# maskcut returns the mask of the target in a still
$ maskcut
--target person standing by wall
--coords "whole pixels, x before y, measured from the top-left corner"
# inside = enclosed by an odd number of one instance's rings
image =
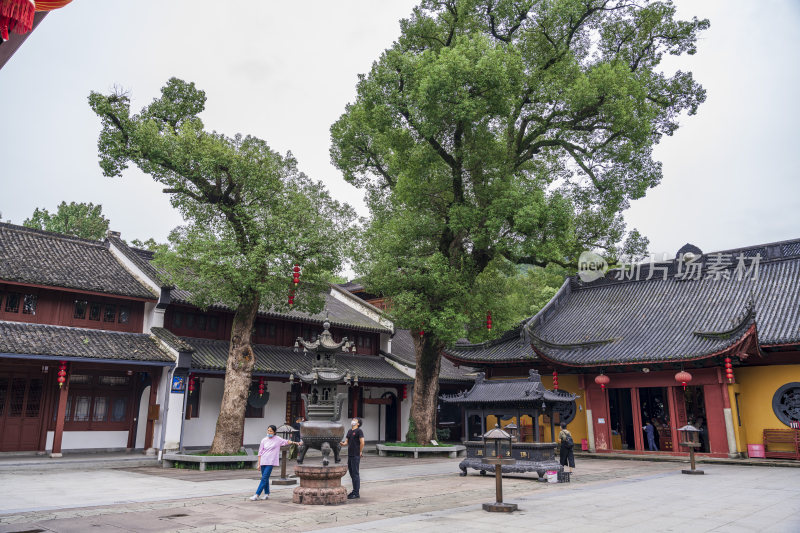
[[[561,429],[558,436],[560,445],[560,463],[563,467],[568,465],[571,469],[575,469],[574,452],[574,442],[571,433],[566,429],[568,425],[564,422],[560,422]]]
[[[296,442],[286,440],[276,435],[277,427],[274,425],[269,425],[267,431],[267,436],[261,441],[258,455],[260,459],[259,462],[262,476],[255,494],[249,498],[252,502],[259,499],[266,500],[269,496],[269,478],[274,467],[279,465],[279,457],[281,447],[288,444],[301,444]]]
[[[647,436],[648,444],[649,451],[658,451],[658,447],[655,441],[655,431],[656,433],[655,427],[651,421],[647,421],[645,426],[643,428]]]
[[[363,432],[361,428],[362,422],[360,418],[353,418],[351,421],[351,429],[346,433],[345,440],[340,443],[348,446],[348,471],[352,480],[353,488],[352,492],[347,495],[348,499],[358,499],[360,496],[359,492],[360,490],[360,460],[363,455],[363,450],[365,442]]]

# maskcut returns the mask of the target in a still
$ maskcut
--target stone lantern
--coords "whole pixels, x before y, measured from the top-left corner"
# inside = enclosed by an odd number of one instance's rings
[[[518,441],[519,433],[518,434],[519,429],[517,425],[513,423],[508,423],[503,429],[509,433],[510,433],[513,442],[514,441]]]
[[[494,428],[483,435],[484,447],[483,445],[484,459],[485,463],[494,465],[495,469],[496,487],[496,503],[483,503],[483,510],[490,512],[513,512],[519,507],[515,504],[504,503],[502,496],[502,465],[508,465],[513,464],[517,461],[511,457],[511,452],[512,436],[497,425]]]
[[[297,483],[297,479],[288,478],[286,474],[287,464],[287,452],[288,446],[281,446],[280,473],[280,478],[273,481],[273,485],[292,485]],[[276,434],[285,440],[289,440],[293,434],[294,430],[291,426],[285,424],[277,428]]]
[[[683,442],[680,442],[681,445],[689,448],[690,462],[690,470],[683,469],[681,473],[692,475],[700,475],[704,474],[704,471],[695,469],[695,449],[700,447],[699,437],[701,432],[701,430],[689,424],[678,429],[681,438]]]

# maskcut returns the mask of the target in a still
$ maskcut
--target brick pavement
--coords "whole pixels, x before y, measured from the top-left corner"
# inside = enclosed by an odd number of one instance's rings
[[[581,529],[601,530],[647,530],[666,531],[755,530],[772,528],[776,531],[800,531],[800,486],[795,469],[718,466],[706,467],[708,476],[681,476],[675,463],[587,460],[581,462],[571,484],[556,485],[536,482],[528,475],[503,478],[505,499],[519,503],[521,512],[500,516],[483,512],[479,503],[494,501],[494,479],[473,474],[465,478],[457,476],[457,459],[368,458],[363,473],[362,499],[335,508],[291,505],[291,487],[274,487],[271,500],[254,502],[245,499],[252,489],[226,494],[0,515],[0,532],[38,531],[192,531],[251,531],[278,527],[289,532],[344,527],[348,530],[405,531],[433,528],[437,531],[485,531],[492,523],[510,531]],[[171,470],[119,472],[151,484],[166,481],[196,488],[221,483],[253,483],[253,472],[240,472],[246,479],[220,480],[231,472],[208,472],[203,482],[193,473],[183,479],[176,478]],[[58,495],[46,495],[50,499],[58,500]]]

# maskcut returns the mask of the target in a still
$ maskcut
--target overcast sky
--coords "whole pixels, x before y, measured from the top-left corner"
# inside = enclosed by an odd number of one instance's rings
[[[347,184],[329,161],[329,127],[354,97],[356,80],[399,34],[399,19],[408,15],[416,0],[209,1],[205,0],[77,0],[48,16],[0,72],[0,210],[3,219],[19,224],[39,206],[53,211],[62,200],[100,203],[113,228],[126,239],[153,237],[162,242],[180,219],[157,184],[134,168],[115,180],[103,177],[97,162],[96,142],[100,124],[85,102],[90,90],[108,91],[117,84],[131,91],[134,111],[152,100],[169,76],[196,82],[207,94],[207,108],[202,116],[207,127],[231,135],[240,132],[262,137],[277,151],[292,150],[306,174],[324,181],[336,196],[366,215],[361,192]],[[625,218],[651,240],[651,252],[674,254],[685,242],[692,242],[706,252],[800,237],[800,195],[798,133],[800,121],[800,1],[682,0],[677,2],[680,17],[709,17],[712,27],[700,37],[698,54],[667,63],[665,67],[691,70],[709,93],[697,116],[684,118],[674,137],[664,139],[654,152],[664,167],[664,182],[632,206]]]

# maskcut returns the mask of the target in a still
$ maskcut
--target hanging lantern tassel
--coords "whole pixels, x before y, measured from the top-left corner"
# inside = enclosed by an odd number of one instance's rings
[[[259,379],[259,397],[263,397],[264,391],[265,393],[265,386],[264,379],[265,378],[261,377]]]
[[[559,390],[558,378],[558,374],[556,370],[554,370],[553,373],[553,389],[557,391],[558,390]]]
[[[67,365],[66,361],[61,361],[59,367],[57,381],[60,390],[66,381],[67,370]]]
[[[734,382],[734,375],[732,366],[732,362],[731,358],[727,357],[724,360],[724,365],[727,379],[729,384]]]
[[[0,0],[0,37],[4,41],[9,40],[9,32],[13,32],[19,34],[25,34],[31,31],[33,27],[33,21],[35,13],[35,3],[31,0]]]
[[[601,374],[595,377],[595,383],[600,385],[602,390],[605,390],[605,385],[609,383],[610,382],[610,378],[604,374]]]
[[[487,313],[486,324],[487,330],[491,330],[492,328],[492,318],[491,311],[488,311]]]
[[[295,297],[295,292],[293,288],[290,292],[288,300],[288,304],[289,306],[293,306]]]
[[[692,375],[688,372],[682,370],[675,375],[676,381],[682,384],[684,390],[686,390],[686,386],[689,381],[690,383],[692,379]]]

